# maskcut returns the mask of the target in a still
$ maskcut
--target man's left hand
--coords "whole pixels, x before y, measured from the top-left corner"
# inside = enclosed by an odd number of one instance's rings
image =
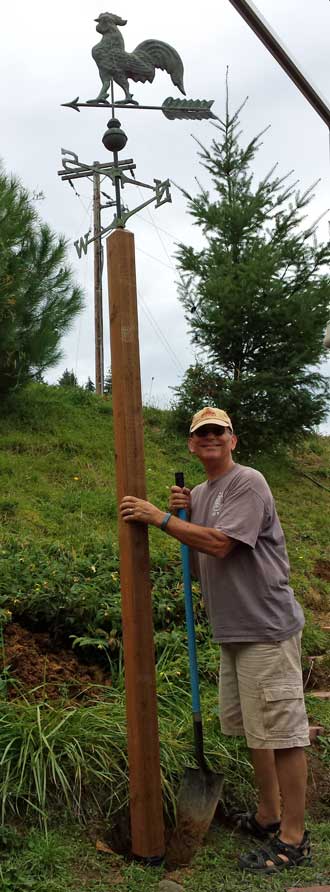
[[[160,527],[166,512],[160,510],[154,505],[148,501],[131,496],[125,496],[120,505],[120,511],[122,519],[126,522],[136,522],[153,525],[157,527]]]

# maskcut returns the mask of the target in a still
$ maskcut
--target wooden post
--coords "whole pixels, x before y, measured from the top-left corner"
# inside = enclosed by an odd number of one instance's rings
[[[101,227],[100,188],[100,174],[94,171],[93,178],[93,194],[94,242],[94,306],[95,328],[95,389],[97,394],[103,395],[104,389],[104,368],[103,345],[103,320],[102,297],[102,260]]]
[[[165,849],[160,768],[150,576],[149,563],[148,530],[143,524],[127,524],[119,520],[120,565],[128,738],[130,805],[133,855],[147,860],[162,858]],[[118,503],[125,494],[146,499],[143,433],[143,425],[139,353],[134,238],[132,233],[117,228],[107,239],[112,376],[112,392],[114,419],[117,491]]]

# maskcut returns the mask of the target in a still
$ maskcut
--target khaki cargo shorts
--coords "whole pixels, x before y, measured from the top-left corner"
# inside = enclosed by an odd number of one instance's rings
[[[221,730],[225,735],[245,735],[249,747],[253,749],[274,749],[309,746],[310,742],[307,717],[304,700],[301,663],[301,632],[284,642],[221,644],[221,651],[219,690]]]

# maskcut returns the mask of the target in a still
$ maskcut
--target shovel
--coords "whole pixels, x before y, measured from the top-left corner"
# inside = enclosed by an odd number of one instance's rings
[[[177,805],[177,818],[176,827],[170,839],[165,862],[171,867],[188,864],[205,837],[213,818],[222,790],[224,779],[223,775],[212,772],[207,766],[204,755],[203,732],[199,691],[197,659],[191,581],[189,547],[181,544],[181,554],[183,570],[186,623],[188,639],[190,681],[191,689],[195,756],[199,768],[186,768],[179,790]],[[184,474],[180,472],[175,474],[175,481],[177,486],[184,487]],[[182,519],[187,520],[187,512],[181,508],[177,515]]]

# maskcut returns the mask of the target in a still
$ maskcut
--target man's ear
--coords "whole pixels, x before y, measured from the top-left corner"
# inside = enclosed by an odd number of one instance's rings
[[[236,447],[238,439],[236,435],[233,432],[232,437],[232,451],[234,451]]]
[[[192,436],[189,436],[188,441],[188,449],[191,454],[194,454],[195,451],[194,446],[194,441]]]

